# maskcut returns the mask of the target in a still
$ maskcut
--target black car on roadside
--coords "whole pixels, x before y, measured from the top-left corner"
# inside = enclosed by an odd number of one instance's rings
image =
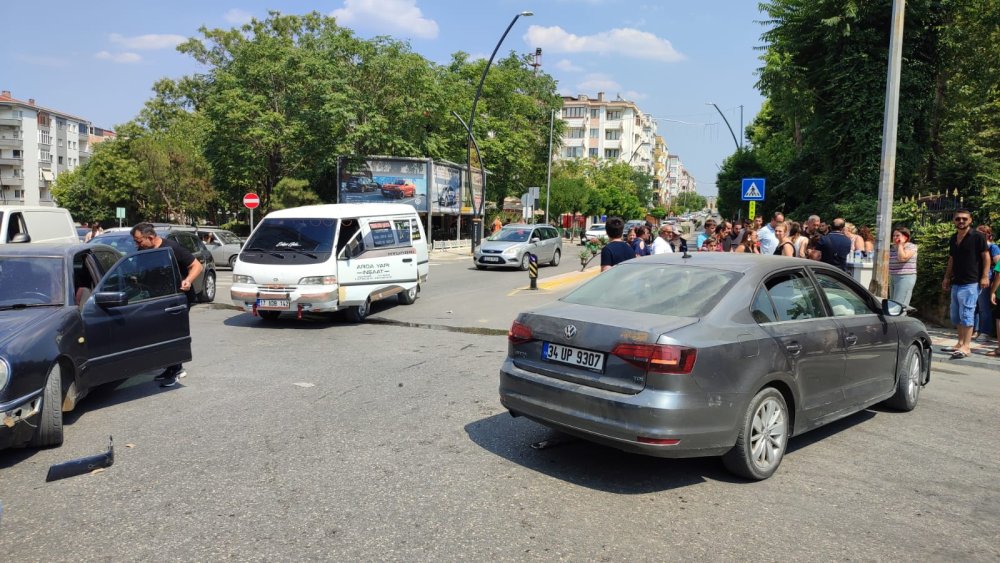
[[[216,265],[212,253],[198,236],[197,230],[193,227],[181,225],[153,223],[158,235],[162,238],[174,240],[193,254],[203,267],[203,271],[192,285],[198,302],[213,302],[216,295],[216,282],[217,278]],[[110,246],[124,254],[134,253],[137,249],[129,228],[105,230],[105,232],[89,241],[90,244],[102,244]]]
[[[63,441],[63,412],[72,410],[91,388],[191,360],[191,343],[186,296],[179,291],[180,274],[167,248],[147,250],[124,256],[110,246],[95,243],[63,245],[47,244],[0,245],[0,449],[25,446],[40,447],[60,445]]]
[[[382,186],[371,178],[364,176],[350,176],[346,181],[344,185],[345,192],[362,193],[372,191],[379,191]]]

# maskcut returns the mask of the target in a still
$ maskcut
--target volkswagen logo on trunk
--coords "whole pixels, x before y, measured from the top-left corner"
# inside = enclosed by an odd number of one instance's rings
[[[569,324],[564,329],[564,333],[567,338],[572,339],[577,333],[577,328],[573,325]]]

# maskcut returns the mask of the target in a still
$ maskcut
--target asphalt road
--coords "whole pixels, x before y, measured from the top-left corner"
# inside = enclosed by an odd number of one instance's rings
[[[767,482],[749,483],[732,478],[716,459],[668,460],[641,457],[576,440],[539,451],[529,445],[556,435],[532,422],[507,416],[497,400],[497,371],[507,348],[503,330],[517,311],[565,292],[569,285],[528,293],[524,272],[476,272],[467,258],[434,262],[431,282],[414,306],[378,305],[374,322],[355,326],[331,319],[284,319],[272,325],[235,311],[198,305],[191,313],[195,357],[181,386],[163,390],[144,376],[92,394],[67,421],[65,446],[50,450],[0,452],[0,552],[9,560],[476,560],[997,560],[1000,556],[1000,450],[996,443],[1000,374],[939,364],[915,411],[905,414],[873,409],[795,439],[778,473]],[[116,439],[116,464],[103,472],[45,484],[48,465],[101,451],[110,434]]]

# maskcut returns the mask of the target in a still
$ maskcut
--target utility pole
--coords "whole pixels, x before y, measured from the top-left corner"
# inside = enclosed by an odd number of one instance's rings
[[[872,279],[869,289],[874,295],[884,298],[888,296],[888,254],[891,232],[898,116],[898,107],[905,6],[905,0],[893,0],[893,5],[885,104],[877,220],[877,235]]]
[[[548,154],[547,176],[546,189],[545,223],[549,225],[549,206],[551,179],[552,157],[553,134],[554,120],[555,109],[552,109],[550,116],[550,134]]]

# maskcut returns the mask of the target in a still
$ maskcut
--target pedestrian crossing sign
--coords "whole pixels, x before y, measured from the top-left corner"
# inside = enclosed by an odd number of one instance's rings
[[[743,178],[741,192],[743,201],[763,201],[765,197],[766,178]]]

